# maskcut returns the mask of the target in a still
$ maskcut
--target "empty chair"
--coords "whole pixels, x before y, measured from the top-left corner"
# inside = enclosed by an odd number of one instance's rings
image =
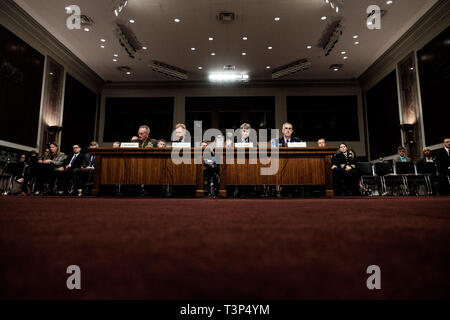
[[[370,195],[368,196],[379,194],[381,193],[379,191],[381,183],[380,178],[375,175],[373,165],[368,162],[359,162],[357,168],[358,166],[358,171],[360,175],[360,179],[361,193],[363,195]]]
[[[435,162],[428,162],[420,161],[416,163],[416,170],[417,174],[422,175],[424,178],[425,182],[427,186],[428,194],[429,195],[437,194],[438,192],[439,186],[438,169]]]
[[[390,162],[380,162],[374,164],[374,172],[376,176],[378,176],[381,182],[382,195],[386,195],[390,192],[388,192],[388,187],[386,179],[388,177],[394,177],[394,179],[390,179],[388,180],[393,180],[397,178],[394,173],[394,168],[392,163]]]

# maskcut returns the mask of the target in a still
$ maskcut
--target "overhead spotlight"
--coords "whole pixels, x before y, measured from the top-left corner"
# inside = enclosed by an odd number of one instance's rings
[[[341,64],[332,64],[329,68],[329,69],[334,71],[336,72],[342,69],[343,65]]]
[[[266,66],[266,69],[270,69],[272,67],[270,66]]]
[[[212,82],[245,82],[249,81],[249,75],[245,73],[227,72],[213,72],[209,74],[209,80]]]
[[[135,20],[131,19],[128,21],[132,24],[136,23],[135,22]]]
[[[148,47],[144,46],[142,46],[142,50],[148,50]]]
[[[313,46],[309,45],[308,44],[307,49],[311,49],[312,47]]]
[[[267,48],[268,50],[272,50],[274,48],[272,46],[268,46]]]
[[[302,59],[291,63],[277,68],[272,71],[272,79],[276,79],[292,74],[305,70],[310,69],[311,65],[310,61],[306,59]]]
[[[177,18],[176,19],[175,17],[174,22],[179,23],[181,20]]]
[[[213,53],[211,53],[211,56],[215,56],[216,55],[213,51]]]
[[[113,12],[117,18],[124,9],[127,5],[128,4],[128,0],[114,0],[114,7]]]
[[[215,39],[213,37],[209,37],[208,39],[209,41],[213,41]]]
[[[89,32],[91,30],[88,28],[84,28],[85,33],[86,32]]]
[[[321,19],[322,20],[326,20],[328,18],[326,16],[322,16]]]
[[[200,66],[199,65],[198,69],[201,70],[204,68]]]
[[[247,38],[249,37],[245,36],[241,39],[245,41],[249,39]]]
[[[188,78],[187,72],[184,70],[174,66],[158,61],[155,60],[148,66],[151,67],[154,72],[156,72],[175,78],[182,80],[187,80]]]
[[[278,21],[276,22],[280,21],[280,17],[276,17],[275,16],[274,21]]]
[[[242,55],[245,56],[248,54],[246,52],[242,52]]]
[[[385,3],[389,5],[393,3],[393,1],[391,0],[389,0]]]

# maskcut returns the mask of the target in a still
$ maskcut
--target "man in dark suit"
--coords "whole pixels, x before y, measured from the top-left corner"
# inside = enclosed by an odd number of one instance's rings
[[[293,135],[293,127],[291,123],[287,122],[283,124],[282,129],[282,134],[283,136],[279,138],[279,145],[283,147],[287,147],[289,142],[302,142],[302,140],[294,136]]]
[[[94,175],[95,165],[95,155],[88,153],[86,153],[84,157],[84,161],[82,165],[81,170],[83,173],[83,183],[92,185]],[[89,144],[90,149],[93,149],[98,148],[98,143],[94,141]],[[86,194],[87,194],[87,190],[82,191]]]
[[[234,142],[237,143],[253,143],[254,148],[255,147],[257,146],[257,142],[256,135],[251,135],[252,131],[251,129],[251,125],[247,123],[243,123],[240,127],[240,131],[239,135],[241,136],[237,137],[235,135]],[[253,132],[255,132],[254,129]]]
[[[81,169],[84,163],[85,159],[85,155],[81,153],[81,149],[79,145],[75,144],[73,147],[73,154],[66,159],[66,161],[63,173],[64,177],[64,190],[72,195],[76,194],[78,190],[82,189],[81,186],[81,178],[80,180]],[[74,190],[68,190],[69,182],[71,182]]]
[[[179,123],[175,126],[175,130],[173,134],[172,135],[172,142],[179,143],[191,143],[192,146],[192,140],[189,133],[187,131],[185,124]]]
[[[450,138],[445,138],[443,148],[436,151],[435,155],[439,173],[441,182],[440,185],[440,194],[444,194],[448,195],[450,192],[450,184],[449,180],[450,172]]]

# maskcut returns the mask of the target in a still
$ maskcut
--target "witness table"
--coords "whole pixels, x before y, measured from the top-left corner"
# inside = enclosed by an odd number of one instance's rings
[[[226,186],[253,185],[287,185],[310,186],[325,186],[327,196],[333,196],[331,165],[331,157],[335,152],[336,148],[279,148],[278,153],[271,154],[271,149],[251,148],[247,149],[216,150],[216,155],[223,154],[223,162],[220,166],[221,177],[220,188],[220,195],[226,195]],[[172,148],[127,149],[96,148],[89,151],[96,156],[93,195],[98,196],[101,185],[113,185],[117,184],[128,185],[185,185],[197,186],[197,196],[203,196],[203,165],[201,161],[202,151],[197,148],[188,149],[184,159],[191,163],[174,164],[171,157]],[[272,155],[272,164],[276,170],[274,175],[261,175],[261,169],[270,167],[269,163],[260,161],[258,155],[267,154],[269,159]],[[232,155],[227,158],[227,152]],[[185,151],[179,151],[180,155]]]

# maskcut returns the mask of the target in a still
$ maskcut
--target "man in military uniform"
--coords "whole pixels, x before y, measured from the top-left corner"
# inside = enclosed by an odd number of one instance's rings
[[[155,142],[149,137],[150,132],[150,128],[146,125],[141,125],[138,132],[139,139],[135,141],[133,139],[133,142],[138,142],[140,148],[150,148],[154,147],[153,143]]]
[[[337,179],[336,186],[337,195],[351,195],[355,196],[359,194],[358,176],[356,167],[357,163],[353,153],[350,153],[348,148],[345,143],[341,143],[340,148],[341,153],[336,154],[334,164],[338,170],[336,176]]]

